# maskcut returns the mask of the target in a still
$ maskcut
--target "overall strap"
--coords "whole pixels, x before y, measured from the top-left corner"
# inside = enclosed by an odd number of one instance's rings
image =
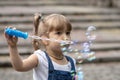
[[[49,70],[48,68],[49,72],[54,71],[54,68],[51,60],[47,53],[44,51],[46,55],[48,62],[48,66]]]
[[[54,71],[54,67],[50,58],[46,52],[44,51],[48,61],[49,72]],[[64,56],[66,57],[69,62],[70,60],[71,66],[71,70],[75,72],[76,74],[75,70],[76,72],[75,67],[75,66],[72,58],[68,56]]]
[[[68,56],[64,56],[66,57],[69,62],[70,60],[71,66],[71,70],[75,72],[76,73],[74,62],[72,58]]]

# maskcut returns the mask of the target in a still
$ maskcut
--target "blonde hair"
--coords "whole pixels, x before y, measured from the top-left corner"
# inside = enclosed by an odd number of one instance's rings
[[[43,19],[40,14],[35,14],[34,19],[34,30],[33,28],[34,32],[34,35],[41,36],[45,35],[45,36],[49,37],[48,34],[50,32],[54,30],[57,30],[58,31],[62,29],[66,29],[70,31],[72,30],[72,27],[69,20],[67,18],[60,14],[52,14],[47,16]],[[43,48],[44,45],[39,41],[35,40],[33,40],[33,46],[35,50],[40,49],[38,48]]]

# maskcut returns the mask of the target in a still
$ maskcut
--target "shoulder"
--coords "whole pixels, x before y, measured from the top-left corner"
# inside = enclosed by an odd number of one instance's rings
[[[38,59],[39,62],[43,62],[47,60],[46,57],[45,52],[41,50],[36,50],[35,52],[34,50],[34,55],[36,55]]]
[[[36,50],[35,52],[34,50],[34,54],[38,53],[42,53],[44,51],[40,50]]]
[[[37,50],[33,52],[35,53],[34,54],[38,56],[45,56],[45,52],[41,50]]]
[[[73,64],[76,64],[76,60],[73,58],[69,56],[65,56],[70,59],[75,63]]]

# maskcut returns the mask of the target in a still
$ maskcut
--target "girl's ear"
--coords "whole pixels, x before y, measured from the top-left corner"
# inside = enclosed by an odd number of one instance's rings
[[[42,40],[42,42],[46,47],[48,44],[48,40]],[[49,38],[46,36],[41,36],[42,38],[47,39]]]

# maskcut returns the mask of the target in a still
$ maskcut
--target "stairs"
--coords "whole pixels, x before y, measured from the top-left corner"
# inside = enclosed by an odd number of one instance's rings
[[[117,6],[119,7],[119,5],[114,6],[113,5],[118,3],[114,3],[116,2],[120,2],[119,0],[112,0],[113,4],[112,3],[113,8],[109,8],[111,3],[107,0],[103,3],[102,0],[69,0],[55,0],[57,1],[51,0],[33,0],[35,1],[29,0],[10,0],[12,1],[6,0],[1,0],[0,3],[0,35],[1,33],[0,42],[0,65],[1,67],[7,65],[5,66],[10,66],[10,60],[8,54],[9,53],[6,41],[3,35],[4,30],[5,26],[11,26],[15,27],[20,30],[27,32],[30,34],[32,34],[33,22],[33,17],[34,13],[39,12],[43,14],[43,16],[45,16],[52,13],[59,13],[64,15],[68,18],[69,18],[71,22],[73,27],[72,38],[74,40],[79,40],[80,42],[84,42],[85,40],[85,34],[87,27],[92,25],[96,27],[97,28],[96,32],[97,38],[94,43],[94,45],[90,48],[97,53],[96,54],[97,59],[94,61],[92,62],[105,62],[120,61],[120,36],[119,38],[120,30],[120,12],[119,8],[114,8]],[[19,39],[18,46],[19,51],[23,58],[33,53],[33,51],[31,43],[31,39],[26,40],[22,39]],[[100,6],[100,2],[102,2],[101,4]],[[78,45],[77,45],[78,47],[80,46]]]
[[[29,0],[9,0],[11,1],[7,0],[8,1],[1,0],[0,6],[6,6],[4,5],[13,6],[39,6],[50,5],[48,6],[55,5],[60,5],[67,6],[65,5],[69,6],[67,5],[80,6],[78,5],[83,6],[91,6],[95,5],[100,6],[109,6],[111,2],[110,0],[104,0],[106,1],[100,0],[89,0],[91,1],[85,0],[70,0],[72,1],[66,0],[33,0],[35,1]]]
[[[76,65],[78,66],[76,67],[81,66],[83,67],[84,75],[84,79],[87,80],[114,80],[120,80],[119,73],[120,67],[120,36],[119,38],[120,30],[120,9],[119,11],[120,5],[120,0],[0,0],[0,51],[0,76],[2,80],[19,80],[25,78],[23,79],[29,80],[27,79],[32,80],[32,71],[27,72],[23,73],[14,71],[11,67],[9,53],[6,41],[3,34],[5,26],[11,26],[15,27],[20,30],[27,32],[32,35],[33,21],[33,17],[34,13],[39,12],[43,14],[43,16],[50,15],[48,14],[55,13],[59,13],[64,15],[68,18],[69,18],[73,26],[73,30],[71,35],[73,40],[78,40],[81,42],[80,43],[85,41],[86,39],[85,34],[87,27],[92,25],[96,27],[96,32],[97,38],[93,44],[91,48],[92,50],[96,52],[96,56],[97,58],[93,61],[92,62],[84,61],[82,65]],[[27,57],[34,52],[31,44],[31,39],[24,40],[24,39],[19,38],[18,47],[20,54],[23,59]],[[80,48],[80,45],[76,45],[75,47]],[[71,55],[69,56],[75,56],[73,55],[69,54]]]

